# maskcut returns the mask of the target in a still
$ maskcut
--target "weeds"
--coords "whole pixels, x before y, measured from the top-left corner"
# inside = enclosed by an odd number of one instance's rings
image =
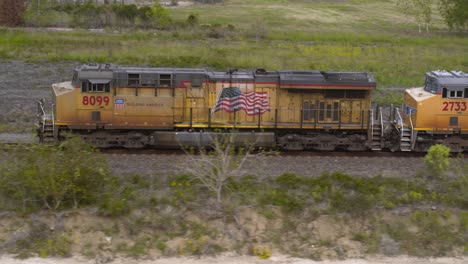
[[[402,238],[402,246],[410,255],[425,256],[429,255],[436,256],[444,256],[456,245],[463,245],[464,237],[454,230],[452,225],[448,223],[448,218],[453,213],[450,211],[415,211],[412,215],[412,224],[417,225],[418,231],[414,233],[410,233]]]
[[[186,204],[194,201],[198,188],[194,187],[193,185],[196,180],[187,175],[182,175],[169,179],[170,182],[169,184],[173,193],[172,206],[178,206],[182,204]]]
[[[52,232],[44,222],[31,222],[27,224],[29,228],[24,236],[16,240],[13,247],[7,247],[7,252],[14,254],[20,258],[26,258],[37,255],[43,258],[48,257],[70,257],[71,253],[72,240],[67,232]]]
[[[271,254],[271,249],[267,246],[261,245],[257,245],[259,246],[253,246],[252,250],[252,254],[257,257],[261,259],[266,259],[270,258]]]

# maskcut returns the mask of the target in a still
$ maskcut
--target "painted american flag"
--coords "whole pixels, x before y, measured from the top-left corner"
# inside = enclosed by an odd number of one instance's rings
[[[248,92],[244,93],[237,87],[229,87],[223,89],[216,101],[215,105],[212,110],[212,113],[222,110],[229,112],[233,112],[241,110],[245,111],[247,115],[255,115],[262,114],[270,110],[268,99],[268,92]]]

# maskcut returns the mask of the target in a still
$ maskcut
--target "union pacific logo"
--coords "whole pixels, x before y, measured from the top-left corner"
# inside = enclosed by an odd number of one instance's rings
[[[411,115],[416,113],[417,109],[411,106],[407,105],[405,105],[405,115]]]

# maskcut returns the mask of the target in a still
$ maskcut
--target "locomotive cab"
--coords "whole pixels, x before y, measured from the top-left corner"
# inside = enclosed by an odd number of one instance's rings
[[[445,144],[451,147],[453,151],[462,151],[468,147],[468,74],[460,71],[433,71],[426,74],[424,87],[414,88],[406,90],[404,98],[405,110],[404,116],[405,124],[412,130],[414,135],[412,141],[413,149],[424,151],[428,149],[432,144],[438,143]]]
[[[111,81],[112,83],[113,74],[110,65],[105,65],[87,64],[75,69],[72,81],[68,82],[53,84],[53,93],[55,124],[57,126],[66,126],[71,129],[96,129],[101,128],[108,122],[112,121],[112,112],[113,106]]]

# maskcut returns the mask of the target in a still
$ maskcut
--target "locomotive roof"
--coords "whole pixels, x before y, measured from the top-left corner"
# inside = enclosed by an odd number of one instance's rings
[[[375,80],[372,74],[364,72],[331,72],[308,70],[301,71],[293,70],[267,71],[263,69],[245,70],[230,69],[227,71],[213,71],[201,68],[163,68],[141,67],[128,67],[109,64],[87,64],[76,67],[75,71],[79,72],[79,77],[84,78],[100,79],[111,78],[111,74],[162,74],[191,74],[204,75],[208,80],[225,81],[252,81],[279,82],[283,84],[305,84],[312,83],[316,84],[337,83],[346,83],[361,84],[375,86]]]
[[[461,71],[450,71],[441,70],[437,71],[432,71],[425,74],[429,76],[435,78],[440,85],[468,85],[468,74]]]
[[[157,68],[147,67],[121,67],[116,65],[110,64],[85,64],[76,67],[76,71],[109,71],[116,72],[139,73],[154,73],[165,72],[169,73],[176,72],[199,73],[205,73],[206,71],[205,69],[197,68],[172,68],[166,67],[168,68],[162,67]]]

